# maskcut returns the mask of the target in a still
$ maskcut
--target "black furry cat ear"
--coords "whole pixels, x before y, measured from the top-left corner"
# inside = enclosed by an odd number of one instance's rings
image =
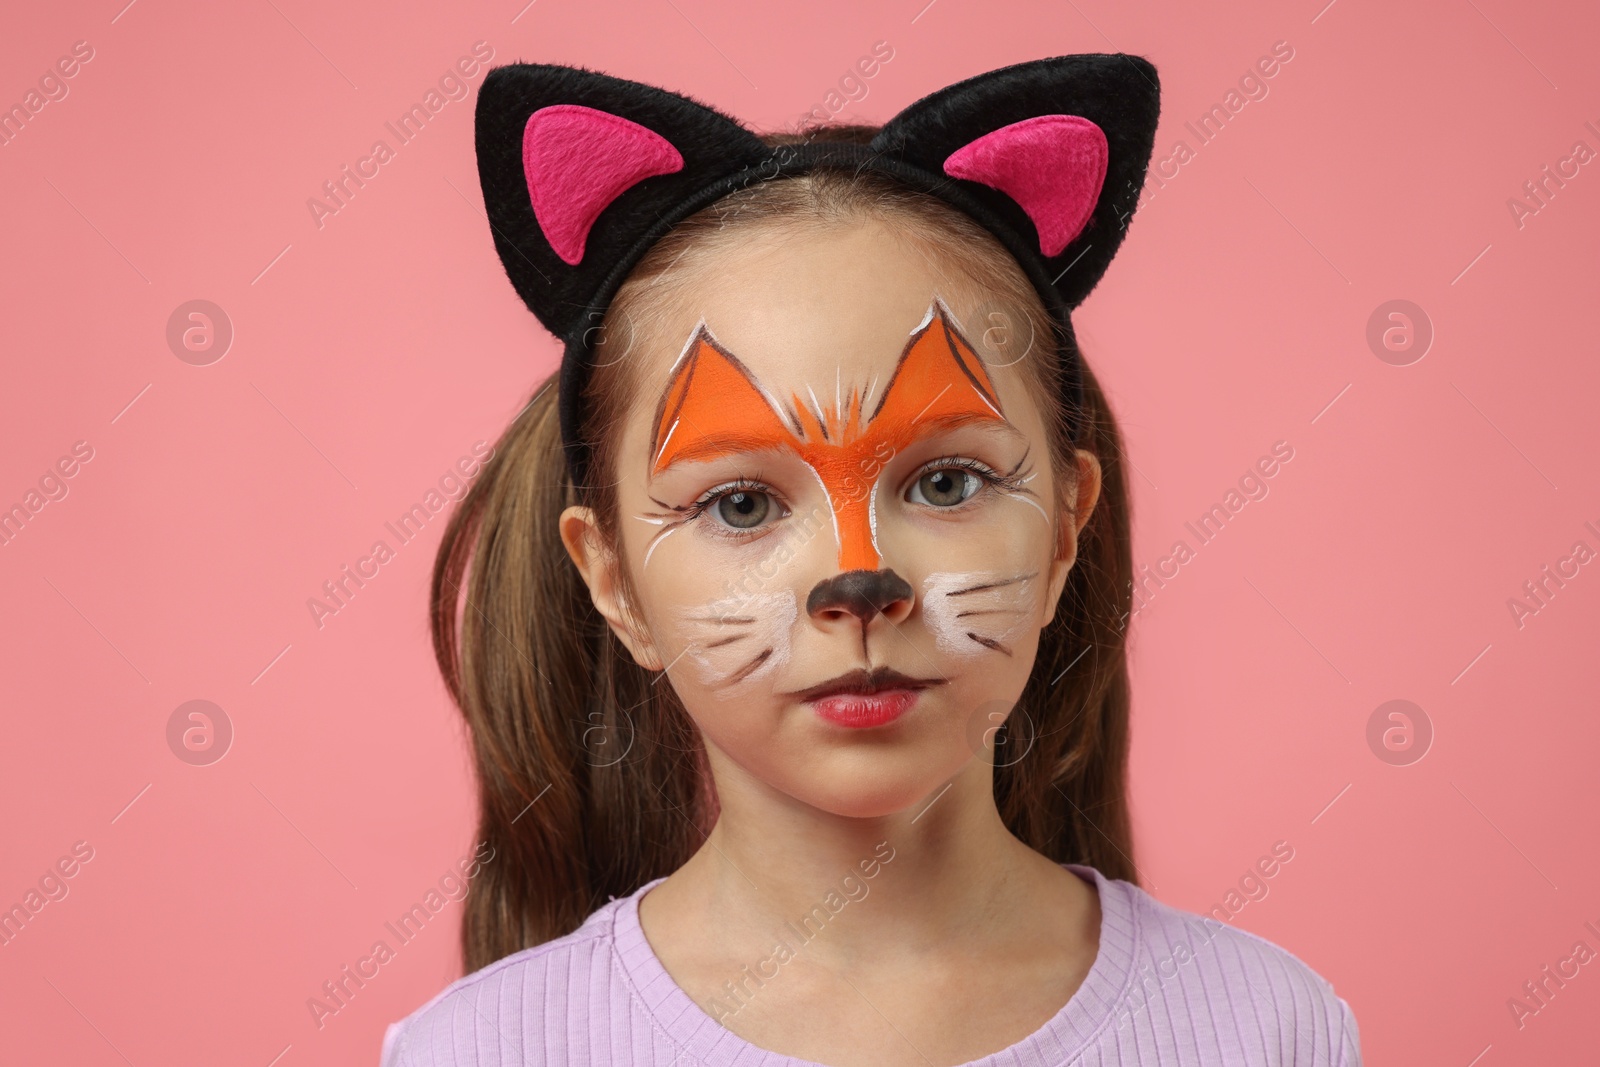
[[[671,207],[681,207],[707,186],[745,166],[758,164],[771,150],[735,120],[679,94],[577,68],[557,65],[516,64],[491,70],[480,90],[476,113],[476,151],[486,209],[499,255],[518,293],[550,332],[569,340],[592,324],[586,314],[614,271],[630,268],[635,257],[627,256]]]
[[[1050,283],[1068,308],[1076,308],[1097,284],[1121,243],[1145,179],[1159,116],[1159,81],[1154,66],[1141,57],[1122,54],[1087,54],[1049,58],[1006,67],[959,82],[912,103],[885,124],[871,146],[918,169],[959,179],[956,185],[976,202],[992,230],[1007,231],[1039,256]]]
[[[821,141],[772,149],[733,118],[678,93],[574,67],[517,63],[492,70],[479,92],[475,138],[482,188],[497,250],[517,291],[546,327],[570,343],[583,334],[646,247],[679,220],[745,184],[830,163],[885,171],[974,215],[1006,243],[1051,302],[1075,308],[1097,283],[1119,246],[1145,177],[1159,112],[1159,87],[1154,66],[1138,56],[1089,54],[1036,60],[977,75],[916,101],[889,120],[868,146]]]

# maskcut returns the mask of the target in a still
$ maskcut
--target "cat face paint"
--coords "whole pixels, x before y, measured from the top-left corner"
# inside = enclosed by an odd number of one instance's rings
[[[789,658],[792,631],[798,615],[797,599],[789,589],[774,592],[736,595],[712,601],[698,607],[674,612],[675,621],[687,643],[683,662],[698,672],[700,684],[723,700],[737,695],[742,686],[770,683],[771,677]]]
[[[1008,427],[984,363],[954,326],[945,302],[935,297],[925,318],[913,332],[885,386],[874,401],[875,380],[859,395],[853,385],[843,397],[836,377],[832,406],[823,405],[810,385],[805,398],[793,393],[787,403],[777,400],[733,353],[720,346],[701,322],[675,364],[654,421],[649,474],[656,476],[677,463],[757,450],[789,450],[802,459],[822,485],[828,504],[842,571],[878,569],[881,558],[876,519],[876,476],[863,492],[863,472],[880,472],[885,461],[919,438],[971,422],[993,422]]]
[[[976,756],[969,722],[1017,699],[1033,669],[1038,637],[1058,594],[1058,511],[1045,416],[1031,395],[1021,354],[963,328],[962,313],[993,298],[959,286],[890,225],[870,222],[779,237],[756,234],[679,279],[682,299],[659,312],[633,348],[640,400],[627,410],[615,454],[623,554],[660,687],[671,685],[705,740],[724,800],[775,790],[814,807],[863,818],[922,805]],[[913,703],[886,724],[853,730],[822,714],[815,697],[844,682],[880,681],[921,686]]]
[[[951,656],[975,655],[990,651],[1013,657],[1016,638],[1036,624],[1039,572],[1006,576],[995,572],[933,573],[923,581],[922,616],[940,651]]]

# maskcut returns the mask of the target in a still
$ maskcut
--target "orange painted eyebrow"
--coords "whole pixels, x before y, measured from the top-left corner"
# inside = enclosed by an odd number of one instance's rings
[[[683,464],[705,459],[727,458],[740,452],[759,452],[779,450],[799,454],[798,442],[785,441],[775,442],[763,435],[731,433],[716,435],[696,435],[692,443],[677,450],[672,460],[653,474],[652,481]],[[992,430],[1023,443],[1027,442],[1026,435],[1009,422],[967,412],[953,412],[920,422],[907,445],[970,425],[986,432]]]

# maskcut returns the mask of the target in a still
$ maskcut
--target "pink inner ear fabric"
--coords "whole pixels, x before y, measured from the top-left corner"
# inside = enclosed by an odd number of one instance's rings
[[[947,157],[943,169],[949,176],[983,183],[1008,195],[1029,215],[1039,234],[1041,251],[1047,256],[1057,256],[1083,230],[1098,201],[1108,167],[1108,142],[1099,125],[1078,115],[1054,114],[1039,116],[1002,127],[972,141]]]
[[[625,118],[585,106],[565,104],[543,107],[528,117],[523,138],[523,160],[525,176],[535,216],[551,246],[565,263],[576,266],[582,259],[588,234],[599,214],[624,191],[648,177],[680,171],[684,164],[682,154],[659,134]]]

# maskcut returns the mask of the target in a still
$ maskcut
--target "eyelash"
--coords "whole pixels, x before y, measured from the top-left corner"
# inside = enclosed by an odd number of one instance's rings
[[[986,485],[1010,491],[1019,491],[1024,487],[1021,480],[998,472],[980,461],[966,456],[948,455],[928,461],[910,477],[902,494],[928,473],[938,470],[956,468],[970,471],[980,477]],[[776,492],[760,481],[748,478],[741,478],[710,489],[687,508],[682,521],[689,522],[698,519],[725,496],[740,492],[762,492],[787,511]],[[716,534],[742,540],[765,531],[765,526],[739,530],[713,521],[711,525]],[[976,492],[968,500],[949,508],[939,509],[948,511],[962,508],[977,496]]]
[[[958,468],[971,471],[983,479],[987,486],[996,487],[1008,491],[1021,491],[1024,482],[1014,477],[1001,474],[979,460],[963,456],[944,456],[929,461],[912,474],[906,485],[906,492],[928,473],[943,469]],[[958,510],[977,497],[976,492],[968,500],[949,508],[939,509],[946,511]]]
[[[740,492],[761,492],[771,497],[775,504],[787,511],[775,491],[760,481],[748,478],[740,478],[709,490],[689,506],[684,515],[684,522],[694,521],[724,497]],[[767,527],[763,526],[740,530],[713,521],[710,525],[715,534],[736,539],[745,539],[765,531]]]

